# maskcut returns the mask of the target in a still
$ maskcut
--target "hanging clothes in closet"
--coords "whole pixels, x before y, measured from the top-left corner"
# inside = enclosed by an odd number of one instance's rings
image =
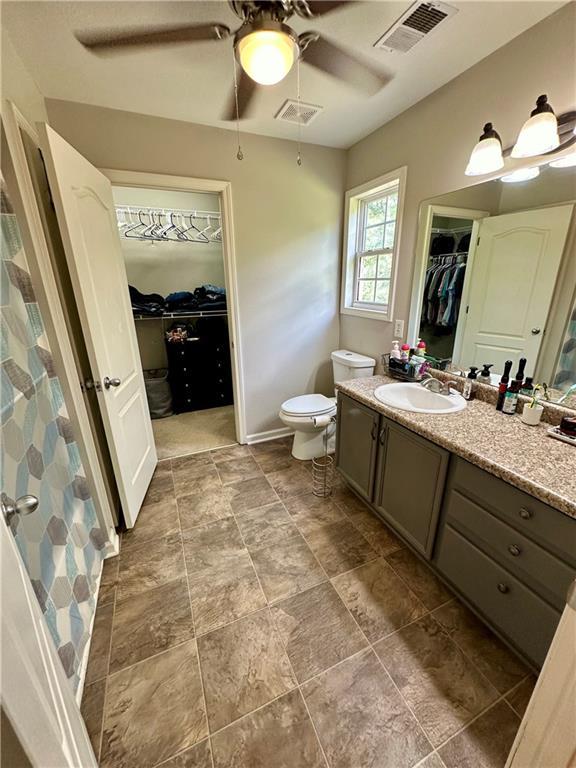
[[[450,328],[456,326],[466,267],[466,254],[459,253],[436,256],[431,256],[432,260],[426,271],[422,316],[428,324]]]

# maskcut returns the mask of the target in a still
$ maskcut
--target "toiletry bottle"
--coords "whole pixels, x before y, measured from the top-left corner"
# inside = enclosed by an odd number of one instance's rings
[[[423,357],[426,353],[426,344],[424,340],[420,339],[418,339],[418,341],[416,349],[416,353],[419,357]]]
[[[400,360],[401,358],[401,354],[399,346],[399,342],[397,340],[393,340],[392,345],[390,356],[393,359]]]
[[[517,379],[513,379],[510,383],[505,393],[502,412],[509,415],[512,415],[516,413],[520,383]]]
[[[520,358],[518,370],[513,380],[510,384],[506,391],[502,411],[505,413],[510,415],[515,414],[518,401],[518,396],[524,377],[524,370],[527,362],[526,358]]]
[[[498,396],[496,406],[496,410],[501,411],[503,410],[503,408],[505,397],[508,386],[509,378],[510,371],[512,367],[513,362],[509,360],[505,362],[504,371],[499,384],[498,392]]]
[[[404,343],[401,348],[401,359],[406,362],[409,360],[410,346],[406,343]]]
[[[483,369],[478,375],[477,380],[485,384],[490,384],[491,382],[490,368],[494,365],[492,364],[483,364]]]
[[[467,377],[465,381],[463,386],[462,395],[465,399],[469,401],[474,399],[475,394],[474,389],[474,382],[477,378],[477,367],[471,366]]]
[[[533,377],[526,377],[526,378],[520,389],[520,394],[527,396],[532,396],[534,392],[534,388]]]

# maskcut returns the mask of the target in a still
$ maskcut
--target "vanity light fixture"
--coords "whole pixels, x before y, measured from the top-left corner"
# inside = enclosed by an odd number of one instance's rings
[[[540,155],[555,149],[559,146],[560,142],[558,131],[558,124],[555,113],[549,104],[546,95],[540,95],[537,100],[535,109],[531,112],[531,116],[524,124],[510,155],[514,158],[524,158]]]
[[[550,162],[548,166],[555,168],[565,168],[572,167],[576,166],[576,152],[572,152],[572,153],[559,158]]]
[[[539,167],[535,166],[536,167],[525,168],[521,168],[509,174],[502,176],[500,180],[505,183],[516,183],[530,180],[539,176],[540,172]]]
[[[465,173],[466,175],[471,176],[482,175],[497,171],[503,167],[504,163],[502,153],[502,146],[500,137],[493,127],[493,123],[489,122],[484,125],[483,132],[473,150],[470,157]]]
[[[495,132],[491,123],[485,125],[483,134],[473,150],[465,173],[469,176],[483,175],[495,172],[504,166],[504,157],[525,158],[546,155],[554,155],[576,146],[576,110],[570,110],[556,116],[545,94],[537,98],[536,106],[529,118],[524,124],[513,147],[502,148],[499,135]],[[567,154],[553,167],[567,167]]]

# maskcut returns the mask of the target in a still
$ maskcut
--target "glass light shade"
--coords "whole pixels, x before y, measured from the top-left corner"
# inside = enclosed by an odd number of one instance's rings
[[[572,153],[564,156],[550,162],[549,165],[554,168],[563,168],[572,167],[576,166],[576,152]]]
[[[241,65],[245,72],[255,81],[263,85],[270,85],[280,82],[288,73],[293,65],[295,52],[295,44],[289,35],[279,31],[263,30],[257,30],[243,37],[238,43],[238,53]]]
[[[520,158],[536,156],[545,153],[558,147],[560,142],[559,140],[557,120],[553,112],[539,112],[531,117],[524,123],[511,154],[515,158]]]
[[[501,177],[501,181],[505,183],[516,183],[530,180],[539,176],[540,172],[539,167],[532,167],[530,168],[521,168],[511,173]]]
[[[504,164],[502,154],[502,149],[500,141],[495,138],[487,138],[479,141],[474,148],[471,154],[465,174],[469,176],[484,175],[498,170],[502,168]]]

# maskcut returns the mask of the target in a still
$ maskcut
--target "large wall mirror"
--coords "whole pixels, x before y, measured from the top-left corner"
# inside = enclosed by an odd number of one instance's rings
[[[488,365],[494,385],[499,381],[506,360],[512,360],[515,368],[522,357],[527,358],[526,373],[537,383],[547,383],[549,399],[576,409],[576,167],[558,168],[543,166],[534,178],[513,182],[493,180],[422,202],[420,210],[418,242],[410,321],[410,339],[422,338],[439,368],[465,374],[472,365],[480,370]]]

